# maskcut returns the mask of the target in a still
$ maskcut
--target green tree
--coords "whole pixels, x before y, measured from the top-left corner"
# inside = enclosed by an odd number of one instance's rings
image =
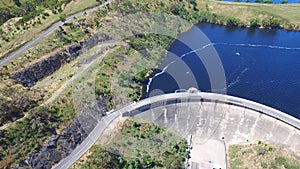
[[[182,160],[180,160],[180,158],[176,156],[172,155],[173,156],[168,156],[164,162],[164,164],[163,164],[165,168],[172,169],[182,169],[184,167],[183,164]]]
[[[149,69],[145,69],[147,68],[144,69],[138,73],[137,74],[134,78],[134,80],[140,83],[142,83],[146,78],[146,76],[149,71]]]
[[[250,27],[259,27],[260,20],[258,19],[260,18],[252,18],[250,21]]]
[[[277,18],[273,16],[267,18],[264,18],[262,21],[262,26],[266,28],[279,28],[280,26],[280,20]]]
[[[227,20],[226,25],[229,26],[237,26],[238,24],[238,20],[232,17],[231,17],[227,18]]]
[[[125,166],[124,169],[139,169],[140,167],[140,162],[138,158],[133,158],[135,159],[130,159]]]
[[[265,3],[272,4],[273,3],[272,0],[264,0],[263,2]]]
[[[94,168],[94,169],[98,168],[105,169],[118,168],[122,168],[122,166],[124,164],[119,163],[125,161],[120,157],[115,154],[112,153],[105,150],[98,145],[94,145],[91,149],[92,154],[88,156],[88,159],[84,167],[89,168]]]
[[[62,13],[60,13],[58,17],[59,17],[59,20],[64,22],[66,18],[66,14]]]
[[[19,7],[22,5],[20,1],[18,0],[13,0],[16,6],[17,5]]]

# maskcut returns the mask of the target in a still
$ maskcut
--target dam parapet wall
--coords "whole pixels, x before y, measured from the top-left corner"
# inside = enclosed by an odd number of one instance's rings
[[[202,92],[181,92],[152,97],[140,101],[132,104],[126,107],[126,111],[121,115],[126,116],[132,116],[144,119],[162,126],[166,127],[179,133],[186,138],[191,134],[198,143],[203,143],[210,139],[217,139],[224,140],[227,145],[238,144],[248,144],[260,141],[277,145],[288,151],[293,153],[300,158],[300,120],[273,108],[245,99],[226,95]]]

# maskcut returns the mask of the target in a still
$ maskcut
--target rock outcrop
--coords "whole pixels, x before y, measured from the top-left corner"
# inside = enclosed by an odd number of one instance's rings
[[[52,74],[61,67],[67,63],[68,63],[73,60],[80,55],[83,51],[84,50],[82,49],[87,50],[99,44],[108,42],[112,40],[113,40],[113,38],[106,34],[95,34],[89,39],[85,42],[81,42],[66,49],[52,56],[51,56],[44,60],[38,62],[11,75],[11,78],[23,84],[23,86],[28,87],[34,86],[38,81]]]
[[[100,119],[106,115],[107,109],[106,102],[108,98],[101,93],[97,93],[98,97],[95,102],[84,108],[78,113],[69,127],[65,127],[62,132],[53,134],[40,148],[39,153],[29,154],[26,160],[21,161],[15,168],[19,168],[49,169],[54,165],[67,156],[83,141],[94,128]],[[53,73],[65,64],[73,60],[81,54],[85,49],[89,49],[99,44],[111,41],[114,39],[105,34],[96,34],[84,43],[80,43],[44,60],[34,64],[31,66],[21,70],[12,75],[11,78],[18,81],[27,87],[34,86],[36,82]],[[96,57],[92,56],[78,64],[83,64],[88,63]],[[101,50],[107,50],[115,46],[112,45],[105,48],[105,47]]]
[[[68,63],[76,58],[80,53],[81,48],[82,50],[82,43],[80,43],[66,49],[62,52],[56,54],[46,59],[36,63],[30,66],[15,73],[11,76],[11,78],[21,83],[26,87],[30,87],[35,85],[37,81],[38,81],[50,75],[60,68],[62,66],[67,63]]]
[[[60,161],[71,153],[78,145],[82,143],[82,142],[94,128],[97,124],[99,120],[105,116],[107,111],[106,100],[105,96],[101,95],[96,99],[94,106],[83,109],[75,118],[70,126],[63,129],[62,133],[56,133],[51,136],[41,147],[39,153],[30,154],[26,160],[20,162],[16,168],[23,169],[31,168],[40,169],[51,169],[51,167]]]

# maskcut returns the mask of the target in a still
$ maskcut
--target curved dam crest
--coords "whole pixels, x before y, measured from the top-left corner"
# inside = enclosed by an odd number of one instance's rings
[[[191,135],[193,135],[194,144],[204,144],[209,142],[209,140],[219,140],[225,143],[226,146],[236,144],[245,144],[256,143],[258,140],[277,145],[286,150],[294,154],[300,159],[300,120],[277,110],[255,102],[231,96],[212,93],[194,91],[192,92],[187,92],[166,94],[149,98],[136,102],[134,102],[122,108],[111,113],[98,123],[86,139],[66,158],[53,168],[65,168],[72,165],[78,159],[95,143],[112,121],[113,122],[118,116],[129,116],[141,118],[170,129],[181,134],[181,136],[187,138]]]
[[[167,94],[143,100],[144,104],[139,106],[139,107],[127,112],[123,113],[123,116],[131,116],[138,117],[171,129],[180,133],[186,137],[190,134],[199,135],[203,137],[199,140],[204,142],[208,139],[213,138],[219,139],[223,138],[227,144],[236,144],[252,142],[259,140],[270,142],[280,146],[284,145],[294,152],[300,157],[300,143],[296,140],[300,140],[300,121],[295,118],[275,109],[244,99],[220,94],[200,92],[198,93],[184,93]]]

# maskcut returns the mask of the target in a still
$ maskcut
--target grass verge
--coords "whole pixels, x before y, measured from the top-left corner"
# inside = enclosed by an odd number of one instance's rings
[[[184,163],[186,155],[187,142],[178,135],[164,128],[149,122],[141,120],[142,119],[128,118],[118,126],[117,125],[118,131],[110,138],[110,141],[105,143],[102,145],[95,145],[90,149],[86,159],[83,158],[73,165],[73,168],[184,168]]]
[[[300,160],[295,157],[284,150],[277,146],[271,145],[266,144],[260,141],[256,144],[248,145],[233,145],[229,147],[229,160],[230,168],[235,169],[257,168],[258,169],[266,168],[281,169],[299,169],[300,165]]]

